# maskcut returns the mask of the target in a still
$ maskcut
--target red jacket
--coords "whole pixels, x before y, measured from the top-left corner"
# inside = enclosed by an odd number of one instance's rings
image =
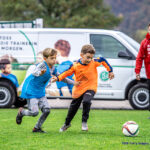
[[[140,47],[136,60],[136,65],[135,70],[136,74],[140,74],[141,69],[142,67],[143,61],[144,59],[144,62],[146,73],[147,78],[150,79],[150,35],[148,32],[146,36],[146,37],[141,43]]]

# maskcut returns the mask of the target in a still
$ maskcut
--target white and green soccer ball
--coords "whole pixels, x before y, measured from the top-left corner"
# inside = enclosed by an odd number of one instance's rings
[[[139,133],[139,125],[134,121],[127,121],[127,122],[123,124],[122,129],[122,133],[126,136],[137,136]]]

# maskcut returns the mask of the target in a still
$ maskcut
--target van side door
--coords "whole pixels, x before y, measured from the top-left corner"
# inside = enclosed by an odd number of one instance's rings
[[[104,57],[110,64],[113,68],[113,71],[115,75],[115,77],[113,80],[109,80],[108,77],[108,73],[104,67],[103,66],[99,66],[98,69],[98,88],[95,98],[110,99],[124,99],[125,97],[124,90],[125,92],[126,85],[130,79],[131,76],[133,76],[133,67],[134,59],[132,55],[128,50],[127,47],[122,44],[118,39],[111,35],[103,34],[89,34],[90,42],[95,47],[96,51],[95,57]],[[125,54],[125,58],[121,58],[117,55],[121,53],[121,54]]]

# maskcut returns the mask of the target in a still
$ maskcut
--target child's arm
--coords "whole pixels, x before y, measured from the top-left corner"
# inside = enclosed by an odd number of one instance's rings
[[[66,79],[65,77],[62,81],[69,84],[74,84],[74,81],[66,77]],[[57,72],[56,75],[57,76],[59,76],[61,74]]]
[[[57,81],[57,77],[55,77],[59,75],[59,73],[56,73],[56,76],[52,76],[51,81],[51,82],[50,81],[46,87],[47,89],[50,85],[51,87],[51,83],[52,81],[52,83]],[[76,85],[75,81],[68,78],[64,78],[62,81],[66,83]]]
[[[38,64],[32,73],[33,75],[38,77],[39,76],[43,75],[46,71],[46,66],[44,62],[43,62],[39,64]]]
[[[109,78],[110,80],[114,78],[114,75],[113,70],[111,66],[104,57],[99,57],[98,59],[94,59],[95,62],[97,67],[101,65],[102,65],[106,68],[109,73]]]
[[[72,64],[69,69],[62,73],[57,77],[58,81],[61,81],[68,76],[72,75],[74,72],[74,66]]]
[[[68,76],[72,75],[74,72],[74,66],[72,65],[71,64],[70,68],[56,77],[54,75],[52,78],[52,82],[61,81],[67,77]]]
[[[104,57],[100,57],[96,59],[94,59],[94,60],[96,64],[97,67],[101,65],[102,65],[106,68],[108,72],[113,72],[113,70],[111,66]]]
[[[18,98],[19,96],[19,92],[18,88],[16,88],[17,94]]]
[[[62,81],[68,84],[72,84],[76,86],[79,85],[79,82],[77,82],[66,77],[66,79],[65,77]],[[57,76],[61,75],[57,72],[56,75]]]

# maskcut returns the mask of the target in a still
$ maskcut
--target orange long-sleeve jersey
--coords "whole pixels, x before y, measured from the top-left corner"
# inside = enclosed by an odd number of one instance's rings
[[[60,81],[64,79],[64,78],[73,74],[74,72],[75,77],[75,81],[80,81],[82,82],[78,85],[80,86],[74,86],[72,92],[72,98],[77,98],[79,97],[88,90],[92,90],[96,92],[97,90],[97,86],[98,82],[97,77],[98,79],[97,67],[101,65],[102,65],[108,70],[106,71],[112,72],[112,68],[108,62],[107,62],[105,58],[101,57],[100,58],[94,59],[87,65],[83,64],[82,63],[80,59],[72,65],[71,64],[70,68],[58,76],[58,80]]]

